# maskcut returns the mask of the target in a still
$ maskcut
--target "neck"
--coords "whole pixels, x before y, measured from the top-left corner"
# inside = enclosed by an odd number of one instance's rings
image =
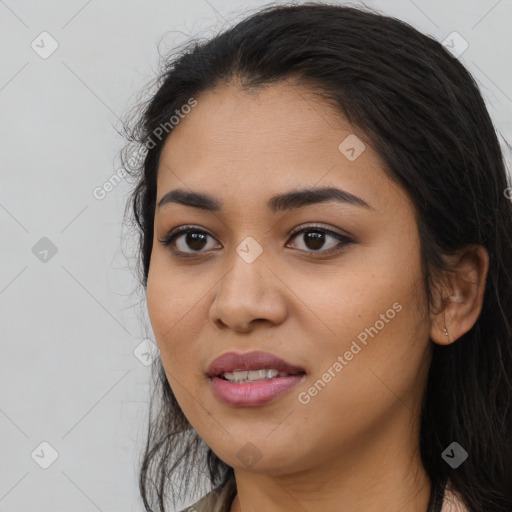
[[[417,428],[407,432],[398,428],[396,422],[387,426],[379,425],[379,432],[368,432],[348,448],[317,465],[302,471],[277,475],[267,471],[258,473],[235,468],[237,494],[231,506],[230,512],[283,512],[291,510],[301,510],[311,512],[329,511],[346,512],[380,512],[385,509],[403,512],[426,512],[430,498],[431,482],[422,464],[418,450]]]

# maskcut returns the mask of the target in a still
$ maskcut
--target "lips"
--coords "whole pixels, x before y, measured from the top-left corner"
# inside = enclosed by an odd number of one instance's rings
[[[220,402],[231,407],[255,407],[264,406],[288,395],[291,390],[300,384],[307,375],[304,369],[293,365],[271,354],[263,352],[255,352],[241,353],[229,352],[215,359],[210,365],[207,371],[209,379],[211,392]],[[267,370],[270,374],[265,378],[256,371],[258,379],[254,380],[246,373],[256,370]],[[244,378],[243,374],[237,376],[237,372],[244,372],[249,378]],[[228,379],[226,374],[231,374]],[[275,370],[279,372],[275,376]]]
[[[242,353],[230,352],[217,357],[208,367],[207,374],[210,377],[217,377],[227,372],[256,370],[263,369],[275,369],[279,371],[294,375],[304,373],[306,373],[304,369],[290,364],[283,360],[269,353],[257,351]]]

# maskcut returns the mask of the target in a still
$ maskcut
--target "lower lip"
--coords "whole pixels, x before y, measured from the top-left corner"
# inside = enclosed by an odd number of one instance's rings
[[[219,377],[214,377],[210,378],[214,394],[223,402],[233,406],[246,407],[252,407],[261,405],[269,402],[278,396],[294,387],[301,381],[305,374],[300,374],[283,377],[276,377],[271,379],[245,383],[233,383]]]

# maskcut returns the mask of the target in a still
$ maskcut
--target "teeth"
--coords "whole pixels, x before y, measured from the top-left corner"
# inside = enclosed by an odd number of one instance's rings
[[[281,372],[275,369],[258,369],[260,370],[243,371],[225,372],[223,375],[226,380],[237,383],[244,382],[251,382],[270,379],[276,377],[284,377],[290,375],[285,372]]]
[[[267,370],[254,370],[252,371],[248,371],[247,379],[252,380],[266,379],[267,377]]]

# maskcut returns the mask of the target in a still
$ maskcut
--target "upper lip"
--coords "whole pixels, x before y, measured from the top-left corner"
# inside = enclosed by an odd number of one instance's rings
[[[208,376],[215,377],[227,372],[264,369],[275,369],[279,371],[292,374],[305,373],[304,369],[294,366],[279,358],[269,353],[257,351],[242,353],[230,352],[225,353],[213,360],[209,366],[207,372]]]

